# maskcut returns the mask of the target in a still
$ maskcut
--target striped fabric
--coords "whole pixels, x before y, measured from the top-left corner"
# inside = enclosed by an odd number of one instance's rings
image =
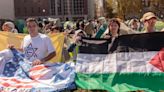
[[[108,53],[107,54],[108,48],[109,46],[104,43],[99,44],[95,43],[91,43],[91,42],[96,42],[96,40],[94,41],[92,39],[88,39],[85,44],[79,47],[79,53],[77,57],[76,70],[77,75],[75,81],[77,86],[80,88],[88,90],[105,90],[111,92],[127,92],[132,91],[143,90],[147,92],[159,92],[160,90],[164,90],[164,72],[163,74],[164,68],[164,33],[160,32],[162,33],[154,33],[138,34],[121,36],[116,39],[115,40],[110,48]]]
[[[10,74],[12,72],[13,72],[12,75],[8,76],[9,75],[3,72],[2,73],[0,79],[0,92],[51,92],[56,91],[54,92],[61,91],[67,89],[71,89],[75,87],[74,83],[75,73],[74,68],[74,64],[72,63],[58,63],[54,64],[40,65],[32,67],[23,57],[20,53],[15,50],[12,50],[14,58],[18,58],[17,59],[15,62],[15,59],[10,59],[10,63],[6,63],[4,68],[3,70]],[[6,69],[6,67],[8,67],[11,69]],[[9,70],[14,70],[14,72]],[[16,65],[17,67],[17,68],[15,67]],[[6,65],[7,64],[9,65]]]

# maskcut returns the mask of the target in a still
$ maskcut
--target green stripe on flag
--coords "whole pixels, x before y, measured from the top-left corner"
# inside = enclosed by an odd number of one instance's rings
[[[107,90],[111,92],[125,92],[129,91],[144,90],[150,92],[150,91],[155,92],[159,91],[160,90],[164,90],[164,73],[115,73],[99,74],[101,73],[93,74],[87,74],[77,73],[76,80],[76,85],[80,88],[90,90]]]

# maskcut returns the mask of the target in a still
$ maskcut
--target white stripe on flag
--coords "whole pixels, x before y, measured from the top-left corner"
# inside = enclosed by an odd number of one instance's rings
[[[76,71],[76,72],[87,73],[110,73],[121,72],[119,73],[134,72],[146,73],[153,72],[161,72],[161,71],[149,63],[150,61],[158,52],[154,51],[150,52],[129,52],[115,53],[106,55],[98,54],[78,54],[77,58]]]

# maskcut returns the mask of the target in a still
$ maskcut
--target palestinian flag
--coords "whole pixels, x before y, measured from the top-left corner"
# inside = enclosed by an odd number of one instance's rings
[[[77,73],[76,79],[75,81],[77,86],[80,88],[88,90],[106,90],[112,92],[124,92],[131,91],[144,90],[150,92],[157,92],[164,89],[164,37],[164,33],[160,32],[158,33],[150,33],[140,34],[126,35],[118,37],[113,43],[112,46],[108,52],[108,48],[110,44],[110,42],[107,46],[107,41],[97,40],[93,41],[93,39],[83,39],[84,42],[85,40],[85,44],[79,47],[79,53],[77,57],[76,71]]]

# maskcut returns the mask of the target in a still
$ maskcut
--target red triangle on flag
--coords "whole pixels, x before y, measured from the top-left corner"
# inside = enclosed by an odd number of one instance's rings
[[[163,72],[164,72],[164,48],[163,48],[151,59],[150,64],[151,64]]]

